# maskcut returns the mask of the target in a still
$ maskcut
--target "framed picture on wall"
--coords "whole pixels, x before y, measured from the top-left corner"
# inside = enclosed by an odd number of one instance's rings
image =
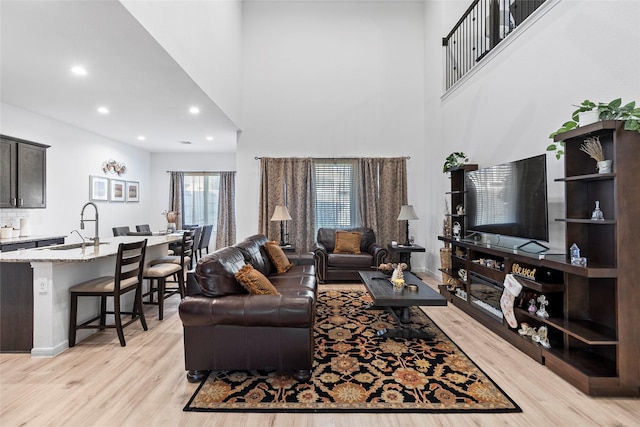
[[[126,199],[126,185],[125,181],[121,180],[111,179],[110,182],[110,200],[116,202],[124,202]]]
[[[130,181],[126,181],[126,198],[127,202],[139,202],[139,182]]]
[[[95,201],[108,201],[109,191],[109,181],[107,178],[95,176],[90,176],[90,200]]]

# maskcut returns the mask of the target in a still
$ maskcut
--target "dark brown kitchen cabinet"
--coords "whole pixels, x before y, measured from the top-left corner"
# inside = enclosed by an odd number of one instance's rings
[[[46,208],[46,150],[49,146],[4,135],[0,135],[0,208]]]

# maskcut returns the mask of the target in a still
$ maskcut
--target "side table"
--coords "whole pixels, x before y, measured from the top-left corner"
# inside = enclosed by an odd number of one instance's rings
[[[391,253],[397,253],[399,256],[399,262],[408,264],[406,271],[411,271],[411,263],[410,261],[412,252],[424,252],[426,251],[424,247],[415,244],[410,246],[402,245],[393,245],[389,244],[388,248]]]

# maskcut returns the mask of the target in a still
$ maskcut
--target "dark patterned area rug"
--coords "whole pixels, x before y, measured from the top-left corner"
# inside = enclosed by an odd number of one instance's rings
[[[412,308],[413,327],[422,329],[434,336],[433,340],[378,337],[376,333],[379,329],[395,327],[391,315],[382,309],[370,308],[372,301],[366,292],[325,290],[318,293],[315,360],[311,380],[307,383],[298,382],[288,375],[259,371],[238,371],[212,372],[201,384],[185,407],[184,411],[305,412],[456,412],[460,413],[485,412],[521,412],[520,408],[441,331],[419,308]]]

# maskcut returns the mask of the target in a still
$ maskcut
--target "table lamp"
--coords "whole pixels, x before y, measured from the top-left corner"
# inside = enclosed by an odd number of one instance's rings
[[[409,239],[409,220],[415,220],[419,219],[414,209],[413,205],[402,205],[401,210],[397,219],[399,221],[406,220],[406,239],[405,246],[411,246]]]
[[[282,205],[276,205],[273,216],[271,217],[271,221],[280,221],[280,246],[284,246],[289,243],[285,243],[285,226],[284,221],[292,220],[292,219],[286,207]]]

